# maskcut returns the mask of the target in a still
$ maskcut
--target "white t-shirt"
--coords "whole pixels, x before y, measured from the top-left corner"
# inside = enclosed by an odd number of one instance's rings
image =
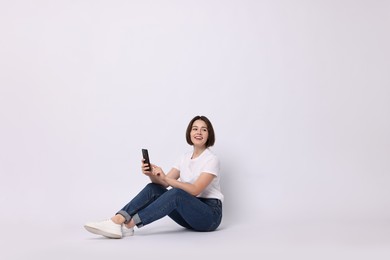
[[[220,181],[220,164],[218,159],[216,155],[212,153],[210,149],[206,149],[201,155],[194,159],[191,159],[193,152],[188,152],[181,156],[173,166],[180,171],[180,181],[187,183],[194,183],[201,174],[202,173],[207,173],[217,176],[213,180],[197,197],[206,198],[215,198],[220,200],[223,202],[224,197],[221,192]]]

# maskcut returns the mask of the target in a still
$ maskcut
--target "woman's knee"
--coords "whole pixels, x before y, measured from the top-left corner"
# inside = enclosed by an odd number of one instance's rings
[[[154,183],[148,183],[145,187],[145,188],[150,189],[165,189],[164,187],[158,184]]]
[[[183,201],[187,201],[193,199],[194,197],[187,192],[179,188],[173,188],[168,190],[166,196],[168,196],[172,199],[179,203]]]
[[[179,188],[173,188],[169,190],[170,194],[178,196],[184,196],[182,195],[186,196],[190,194],[185,191]]]
[[[161,194],[166,192],[167,190],[166,188],[161,185],[153,183],[149,183],[145,186],[144,190],[154,193],[156,193]]]

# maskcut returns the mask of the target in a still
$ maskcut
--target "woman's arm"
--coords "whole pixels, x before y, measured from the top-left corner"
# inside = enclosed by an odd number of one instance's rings
[[[185,183],[177,180],[180,176],[180,171],[174,168],[172,168],[168,174],[165,174],[160,167],[152,164],[153,171],[149,176],[152,182],[162,185],[166,187],[170,186],[174,188],[179,188],[189,193],[194,196],[198,195],[211,183],[215,176],[214,174],[204,172],[200,174],[197,180],[193,183]]]
[[[194,183],[186,183],[176,180],[178,179],[171,178],[167,175],[164,179],[165,183],[166,183],[170,186],[175,188],[179,188],[195,196],[199,195],[212,181],[214,179],[215,175],[208,173],[203,172]]]
[[[152,182],[158,184],[159,184],[167,188],[167,187],[171,186],[166,180],[167,178],[171,179],[176,180],[178,179],[180,175],[180,171],[178,169],[174,168],[173,168],[166,174],[163,172],[161,168],[154,165],[152,165],[153,169],[153,172],[151,176],[149,176]]]
[[[168,177],[174,179],[178,179],[180,175],[180,171],[176,168],[172,168],[167,174],[164,173],[161,168],[151,163],[152,171],[148,171],[149,166],[148,165],[144,163],[144,159],[142,159],[142,171],[145,175],[149,177],[152,183],[160,184],[161,185],[168,188],[169,184],[165,181],[165,177]],[[163,178],[160,177],[164,176],[163,177]]]

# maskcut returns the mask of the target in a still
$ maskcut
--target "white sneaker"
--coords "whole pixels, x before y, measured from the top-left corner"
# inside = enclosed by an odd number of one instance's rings
[[[134,228],[128,228],[124,225],[122,225],[122,237],[124,237],[133,236],[134,234]]]
[[[90,232],[95,234],[102,235],[109,238],[122,238],[122,225],[114,223],[111,219],[106,220],[97,222],[90,222],[85,224],[84,226],[86,230]]]

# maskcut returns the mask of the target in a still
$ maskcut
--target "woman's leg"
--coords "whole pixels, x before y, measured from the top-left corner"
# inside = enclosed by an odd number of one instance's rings
[[[167,189],[160,185],[152,183],[150,183],[140,192],[127,204],[119,211],[117,212],[115,216],[111,218],[115,223],[120,224],[124,223],[127,224],[131,221],[133,217],[137,212],[146,207],[167,191]]]
[[[215,202],[214,205],[206,202],[180,189],[173,188],[163,193],[152,203],[142,209],[135,214],[134,219],[135,224],[139,227],[149,224],[163,217],[168,215],[179,224],[188,228],[199,231],[211,231],[216,229],[220,224],[222,216],[222,204]]]
[[[96,234],[105,236],[111,238],[120,238],[126,236],[133,235],[133,231],[132,227],[134,226],[136,220],[133,220],[133,215],[141,209],[146,207],[159,197],[159,196],[167,191],[167,189],[160,185],[150,183],[132,200],[124,207],[113,217],[109,220],[100,221],[96,222],[90,222],[85,224],[84,227],[90,232]],[[123,223],[127,223],[126,226],[131,229],[128,230],[124,229],[122,225]]]

